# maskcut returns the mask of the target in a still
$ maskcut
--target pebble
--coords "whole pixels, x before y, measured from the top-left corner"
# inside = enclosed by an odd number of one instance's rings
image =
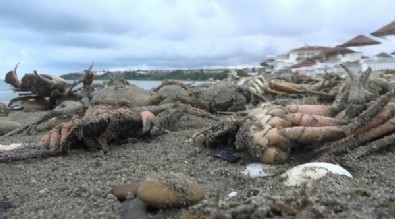
[[[5,134],[15,129],[20,127],[21,125],[18,123],[7,119],[1,118],[0,119],[0,136]]]
[[[122,202],[126,200],[127,198],[127,194],[129,193],[133,193],[135,196],[137,193],[138,189],[140,185],[139,183],[127,183],[129,184],[116,185],[112,187],[111,193],[118,198],[119,201]]]
[[[9,113],[9,109],[5,103],[0,103],[0,116],[3,117],[9,116],[8,115]]]
[[[148,179],[141,184],[138,190],[137,194],[140,199],[144,201],[147,205],[158,208],[186,206],[194,204],[200,201],[204,198],[204,192],[201,186],[197,183],[195,179],[189,176],[179,173],[168,173],[154,176]]]

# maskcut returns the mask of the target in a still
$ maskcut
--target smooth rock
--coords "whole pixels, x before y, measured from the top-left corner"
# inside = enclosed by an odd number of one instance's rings
[[[163,174],[151,177],[142,183],[139,188],[137,194],[139,198],[145,202],[150,206],[159,208],[174,207],[185,206],[194,204],[198,202],[204,198],[204,192],[201,186],[193,178],[180,173],[169,173],[167,174]]]
[[[32,101],[27,101],[23,103],[23,108],[24,112],[28,112],[41,111],[50,109],[50,102],[43,98],[40,98]]]
[[[20,123],[15,122],[7,119],[0,119],[0,136],[1,136],[15,129],[20,127],[21,126]]]
[[[9,109],[6,104],[2,103],[0,103],[0,116],[2,117],[4,117],[8,116],[9,113]]]
[[[344,175],[352,178],[352,175],[346,170],[340,166],[335,164],[320,162],[314,162],[310,163],[307,163],[293,167],[281,175],[285,179],[283,183],[287,186],[298,186],[306,183],[310,183],[315,180],[319,179],[325,175],[330,172],[334,174],[340,175]]]
[[[138,183],[130,183],[128,184],[116,185],[112,187],[111,193],[118,198],[118,200],[122,202],[126,200],[126,197],[128,193],[132,193],[136,195],[139,187],[141,185]]]

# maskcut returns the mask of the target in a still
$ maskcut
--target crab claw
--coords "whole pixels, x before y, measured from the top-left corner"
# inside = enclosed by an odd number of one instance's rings
[[[18,78],[18,77],[16,73],[17,68],[19,64],[18,62],[13,71],[9,71],[6,75],[5,78],[5,82],[11,85],[16,88],[19,88],[21,86],[21,82]]]
[[[152,112],[148,111],[142,111],[140,114],[142,120],[143,130],[143,134],[150,132],[151,135],[156,135],[158,134],[160,130],[160,126],[159,125],[156,117]]]
[[[69,121],[65,123],[62,123],[56,126],[49,131],[44,134],[40,141],[40,146],[46,149],[54,149],[58,147],[59,145],[63,143],[73,125],[73,121]]]

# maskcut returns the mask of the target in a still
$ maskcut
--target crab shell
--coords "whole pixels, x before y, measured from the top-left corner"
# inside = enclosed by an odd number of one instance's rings
[[[292,126],[290,122],[278,116],[274,116],[275,113],[282,115],[286,113],[279,108],[277,109],[273,108],[264,107],[258,108],[251,111],[250,115],[240,128],[236,136],[236,147],[238,150],[247,149],[251,155],[259,159],[265,163],[281,163],[287,159],[290,151],[291,142],[289,141],[282,135],[280,127],[287,127]]]
[[[51,96],[51,92],[56,89],[60,91],[61,92],[65,92],[66,88],[70,86],[65,80],[59,77],[53,76],[46,74],[25,74],[21,81],[22,85],[22,89],[30,91],[42,97],[49,97]]]
[[[83,142],[85,146],[91,149],[104,149],[100,143],[101,142],[105,144],[113,140],[123,139],[127,137],[138,136],[143,135],[147,133],[154,134],[152,127],[154,126],[153,121],[156,117],[149,111],[143,111],[139,113],[125,108],[119,108],[115,110],[109,110],[104,107],[87,112],[86,116],[80,119],[63,123],[55,127],[43,136],[40,142],[41,146],[47,149],[66,152],[72,147],[76,147],[79,141]]]
[[[240,128],[236,135],[236,149],[247,149],[251,155],[256,157],[265,163],[275,164],[284,162],[288,157],[291,149],[296,142],[305,143],[312,143],[323,140],[334,140],[344,135],[343,130],[337,125],[344,125],[344,121],[339,120],[325,116],[302,113],[291,113],[292,105],[286,107],[267,104],[263,104],[262,106],[251,111],[250,115]]]

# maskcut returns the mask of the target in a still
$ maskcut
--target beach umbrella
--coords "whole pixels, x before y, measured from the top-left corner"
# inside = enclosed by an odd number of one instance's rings
[[[395,35],[395,19],[394,21],[386,25],[371,33],[371,35],[378,37],[382,37],[390,35]]]
[[[359,47],[364,46],[375,45],[380,44],[380,42],[363,35],[359,35],[351,39],[343,44],[341,45],[344,47]]]
[[[377,53],[376,57],[389,58],[393,57],[389,54],[384,52],[382,52],[378,54]]]
[[[337,46],[332,48],[327,51],[324,52],[325,57],[327,57],[335,55],[342,55],[350,53],[352,53],[356,52],[352,50],[345,47],[341,45],[339,45]]]

